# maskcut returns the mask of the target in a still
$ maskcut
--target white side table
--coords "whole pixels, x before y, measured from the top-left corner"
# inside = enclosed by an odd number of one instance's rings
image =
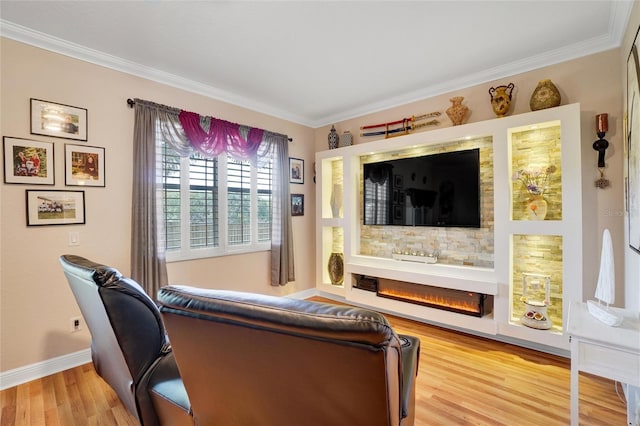
[[[578,302],[573,302],[570,307],[567,329],[571,342],[571,426],[579,425],[579,372],[582,371],[635,386],[640,386],[640,321],[637,313],[617,308],[611,308],[623,315],[624,320],[620,327],[610,327],[604,324],[589,314],[586,303]]]

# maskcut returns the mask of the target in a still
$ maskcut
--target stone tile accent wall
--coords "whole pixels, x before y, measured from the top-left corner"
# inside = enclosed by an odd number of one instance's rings
[[[512,235],[512,250],[513,256],[511,284],[512,294],[512,305],[511,320],[517,323],[525,310],[525,306],[520,299],[522,295],[522,272],[550,275],[550,305],[547,309],[548,315],[554,324],[552,330],[561,332],[563,324],[562,296],[563,292],[563,258],[562,247],[563,241],[562,236],[548,235]]]
[[[559,124],[541,125],[536,129],[511,133],[511,168],[512,174],[520,170],[536,171],[546,169],[550,166],[554,166],[556,170],[549,175],[548,186],[545,190],[543,196],[547,203],[547,212],[545,220],[562,220],[561,147],[561,128]],[[531,196],[521,181],[513,179],[512,186],[512,220],[527,220],[526,208]]]
[[[494,262],[494,241],[493,230],[494,226],[493,155],[492,137],[480,137],[474,139],[458,141],[439,145],[425,146],[393,152],[388,152],[361,157],[361,177],[362,175],[362,164],[372,162],[468,149],[480,148],[481,228],[451,228],[396,226],[364,226],[360,216],[360,254],[373,256],[390,258],[394,248],[406,248],[417,251],[440,251],[438,263],[457,265],[469,265],[493,268]],[[359,211],[363,212],[362,180],[359,185]]]
[[[344,253],[344,231],[342,227],[332,227],[332,252]]]
[[[331,163],[331,170],[332,180],[333,184],[339,184],[341,187],[343,184],[343,160],[333,160]]]

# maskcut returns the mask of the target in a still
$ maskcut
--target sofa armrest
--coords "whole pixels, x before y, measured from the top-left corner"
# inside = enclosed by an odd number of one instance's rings
[[[402,345],[401,349],[402,353],[402,372],[403,376],[402,403],[402,414],[403,418],[402,425],[404,426],[413,425],[415,414],[415,388],[418,371],[420,351],[420,341],[417,337],[406,335],[399,335]]]

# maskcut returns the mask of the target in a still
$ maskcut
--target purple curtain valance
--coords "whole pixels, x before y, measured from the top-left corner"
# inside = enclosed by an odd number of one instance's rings
[[[188,139],[193,148],[207,157],[214,157],[224,152],[237,159],[249,159],[255,157],[263,140],[264,130],[241,125],[210,117],[202,117],[196,113],[182,110],[179,114],[179,120]]]

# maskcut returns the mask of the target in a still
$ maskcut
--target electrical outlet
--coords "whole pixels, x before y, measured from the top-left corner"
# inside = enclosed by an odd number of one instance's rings
[[[71,333],[80,331],[82,327],[81,326],[81,318],[79,317],[72,317],[70,320],[71,330],[70,328]]]

